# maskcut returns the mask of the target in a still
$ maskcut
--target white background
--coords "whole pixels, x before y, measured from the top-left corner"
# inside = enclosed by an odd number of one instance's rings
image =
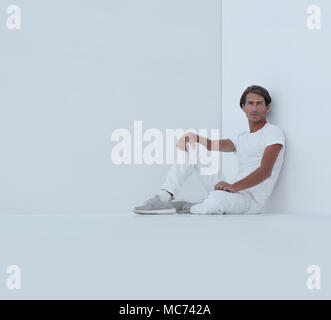
[[[330,176],[328,139],[330,68],[330,1],[317,1],[322,10],[322,30],[313,32],[306,28],[308,1],[263,0],[224,0],[222,20],[219,0],[178,0],[46,1],[42,0],[16,1],[22,10],[22,31],[6,30],[6,8],[12,2],[2,0],[0,4],[0,96],[1,106],[0,129],[0,299],[241,299],[313,299],[330,298],[330,221],[328,197]],[[261,84],[269,89],[274,101],[269,121],[283,128],[287,138],[287,150],[284,169],[267,209],[270,214],[240,216],[194,216],[190,215],[154,216],[133,215],[130,209],[153,193],[162,183],[169,166],[114,166],[110,160],[112,130],[119,128],[132,129],[133,120],[143,120],[143,128],[218,128],[222,122],[224,139],[235,131],[248,129],[247,120],[239,106],[239,99],[243,89],[252,84]],[[8,290],[6,268],[14,264],[22,269],[22,290]],[[322,290],[307,290],[307,269],[310,265],[320,265]],[[225,174],[235,174],[234,155],[226,154],[223,159]],[[182,194],[198,196],[198,186],[193,178]],[[220,32],[223,23],[222,54]],[[222,120],[220,111],[221,97],[223,106]]]

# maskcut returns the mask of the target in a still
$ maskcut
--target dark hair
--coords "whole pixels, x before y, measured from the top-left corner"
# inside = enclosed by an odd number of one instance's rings
[[[266,105],[269,105],[271,102],[272,101],[269,93],[266,89],[260,86],[254,85],[249,87],[243,92],[243,93],[240,100],[240,106],[242,109],[242,106],[246,104],[246,97],[248,93],[253,93],[261,95],[264,98]]]

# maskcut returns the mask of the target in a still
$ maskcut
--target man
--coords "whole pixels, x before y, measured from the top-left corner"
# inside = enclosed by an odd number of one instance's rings
[[[244,91],[240,100],[240,106],[247,117],[250,130],[234,134],[230,139],[222,140],[211,140],[190,132],[182,136],[176,145],[179,149],[186,152],[193,152],[197,156],[199,144],[210,151],[233,152],[237,155],[239,171],[236,178],[230,183],[226,182],[221,172],[214,175],[205,176],[198,173],[201,167],[200,161],[193,165],[186,164],[173,164],[159,192],[140,206],[134,207],[133,212],[140,214],[159,214],[180,213],[203,214],[221,214],[232,213],[236,214],[249,213],[260,213],[272,191],[280,173],[284,159],[285,145],[285,138],[281,129],[275,125],[266,122],[266,114],[270,111],[271,98],[268,91],[262,87],[253,85],[249,87]],[[193,172],[197,174],[208,193],[208,197],[197,203],[192,203],[184,201],[174,201],[182,185]]]

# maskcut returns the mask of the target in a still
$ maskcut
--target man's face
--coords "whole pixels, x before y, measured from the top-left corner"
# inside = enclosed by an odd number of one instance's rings
[[[267,107],[264,99],[261,95],[253,93],[248,93],[246,97],[246,103],[242,108],[246,115],[249,121],[253,123],[257,123],[266,119],[266,114],[270,109],[270,103]]]

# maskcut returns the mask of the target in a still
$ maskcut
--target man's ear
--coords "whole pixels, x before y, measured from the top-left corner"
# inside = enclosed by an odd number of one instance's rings
[[[269,104],[266,106],[268,112],[269,111],[270,111],[271,104]]]

